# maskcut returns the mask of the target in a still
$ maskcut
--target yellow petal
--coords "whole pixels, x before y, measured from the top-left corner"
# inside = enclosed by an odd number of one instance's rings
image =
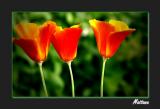
[[[96,21],[98,20],[94,19],[90,19],[92,20],[89,20],[89,24],[93,27],[96,27]]]
[[[19,36],[19,37],[28,38],[33,38],[37,37],[38,29],[39,29],[38,25],[37,25],[34,23],[30,23],[22,22],[24,23],[17,24],[15,28],[16,31]]]
[[[60,26],[57,26],[56,28],[56,32],[62,31],[64,29]]]
[[[73,25],[73,26],[70,27],[72,28],[79,28],[81,26],[77,25]]]
[[[109,23],[110,24],[114,26],[116,31],[121,31],[128,30],[129,29],[128,25],[124,22],[116,20],[110,20]]]

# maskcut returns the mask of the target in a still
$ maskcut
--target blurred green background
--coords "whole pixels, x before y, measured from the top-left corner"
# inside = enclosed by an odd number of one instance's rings
[[[111,19],[121,20],[127,23],[131,28],[135,28],[137,30],[127,37],[113,57],[106,62],[104,84],[104,96],[109,97],[144,97],[148,96],[148,12],[12,12],[12,33],[13,37],[18,37],[13,28],[16,24],[22,21],[35,22],[33,23],[41,24],[48,20],[52,20],[63,27],[68,27],[80,23],[82,27],[83,31],[79,43],[78,47],[77,56],[72,63],[73,74],[75,82],[75,90],[76,96],[81,97],[99,97],[100,93],[100,84],[102,63],[102,59],[98,52],[94,35],[92,30],[88,22],[89,19],[93,19],[109,21]],[[13,94],[14,97],[26,97],[31,96],[33,97],[44,96],[44,92],[40,75],[39,69],[37,64],[29,58],[19,46],[13,44],[13,48],[12,57],[13,64],[12,68],[13,70],[12,74]],[[47,60],[43,64],[43,68],[45,75],[46,85],[50,96],[55,97],[71,97],[71,83],[69,70],[67,64],[61,61],[58,55],[51,44]]]

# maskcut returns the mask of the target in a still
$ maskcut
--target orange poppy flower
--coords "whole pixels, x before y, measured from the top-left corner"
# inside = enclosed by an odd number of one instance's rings
[[[82,30],[79,26],[80,25],[75,25],[69,28],[65,28],[63,30],[62,27],[58,26],[56,29],[56,31],[53,35],[51,39],[52,39],[52,43],[57,52],[62,60],[66,62],[68,62],[72,60],[76,57],[77,53],[77,51],[78,41],[79,41]]]
[[[20,46],[31,59],[37,62],[39,62],[43,61],[47,58],[49,46],[50,44],[50,38],[52,34],[55,31],[56,25],[57,24],[51,21],[47,21],[42,25],[38,26],[37,24],[33,23],[23,23],[25,22],[16,25],[15,28],[15,30],[20,38],[16,39],[14,37],[13,42],[16,44]]]
[[[97,19],[91,19],[93,20],[89,20],[89,22],[94,31],[95,36],[97,44],[98,49],[102,57],[107,58],[109,58],[113,56],[117,50],[124,39],[130,34],[134,31],[136,30],[134,29],[132,29],[128,27],[128,25],[121,21],[113,20],[108,21],[110,22],[101,21],[95,20]]]

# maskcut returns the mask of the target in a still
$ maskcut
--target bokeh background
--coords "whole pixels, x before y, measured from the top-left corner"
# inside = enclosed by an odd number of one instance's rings
[[[93,32],[87,20],[95,18],[96,20],[108,21],[111,19],[121,20],[127,23],[131,28],[135,28],[136,30],[134,33],[127,37],[118,50],[115,55],[106,62],[105,70],[104,87],[104,97],[144,97],[148,96],[148,57],[148,12],[12,12],[12,33],[13,37],[18,37],[14,30],[14,26],[18,23],[24,21],[33,22],[38,24],[42,24],[47,20],[52,20],[63,27],[68,27],[80,23],[82,27],[83,31],[79,43],[78,47],[77,56],[72,63],[73,74],[75,82],[75,90],[76,96],[81,97],[99,97],[100,93],[100,84],[102,63],[102,59],[98,52]],[[12,77],[12,95],[15,97],[35,97],[44,96],[44,92],[43,90],[42,83],[38,66],[35,62],[30,59],[19,46],[13,44],[12,61],[13,61],[12,70],[13,68]],[[67,64],[60,60],[58,55],[51,44],[49,51],[48,58],[43,64],[43,68],[45,75],[46,84],[50,97],[71,97],[71,83],[69,70]]]

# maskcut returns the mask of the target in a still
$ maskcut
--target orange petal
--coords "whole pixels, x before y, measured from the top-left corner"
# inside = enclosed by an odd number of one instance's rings
[[[15,28],[16,31],[19,36],[19,37],[24,38],[34,39],[34,38],[38,37],[38,27],[39,29],[38,25],[37,25],[34,23],[30,23],[22,22],[24,23],[17,24]]]
[[[99,51],[102,56],[105,56],[106,54],[106,49],[107,41],[105,40],[108,40],[109,34],[115,30],[113,26],[106,22],[102,21],[100,21],[93,19],[94,20],[90,20],[89,22],[94,31],[95,36],[98,48]]]
[[[53,33],[51,39],[52,44],[60,57],[61,57],[61,48],[64,48],[60,46],[64,45],[63,44],[63,37],[57,37],[58,36],[57,34],[55,38],[55,35]]]
[[[52,39],[52,43],[57,52],[63,61],[67,62],[72,60],[76,57],[78,42],[82,31],[78,26],[77,28],[75,27],[71,28],[66,28],[62,30],[55,33]]]
[[[106,42],[108,42],[106,48],[106,58],[109,58],[113,56],[117,50],[124,39],[134,31],[136,30],[134,29],[128,29],[128,30],[117,32],[112,33],[109,37],[109,40]]]
[[[45,59],[45,57],[42,52],[41,52],[37,43],[35,40],[25,39],[14,39],[14,43],[20,46],[29,57],[33,60],[38,62],[46,60]]]
[[[47,56],[48,55],[48,51],[50,43],[50,40],[52,39],[50,39],[52,35],[55,31],[56,25],[57,24],[51,21],[48,21],[41,26],[39,32],[40,30],[39,35],[41,36],[39,36],[41,51]]]

